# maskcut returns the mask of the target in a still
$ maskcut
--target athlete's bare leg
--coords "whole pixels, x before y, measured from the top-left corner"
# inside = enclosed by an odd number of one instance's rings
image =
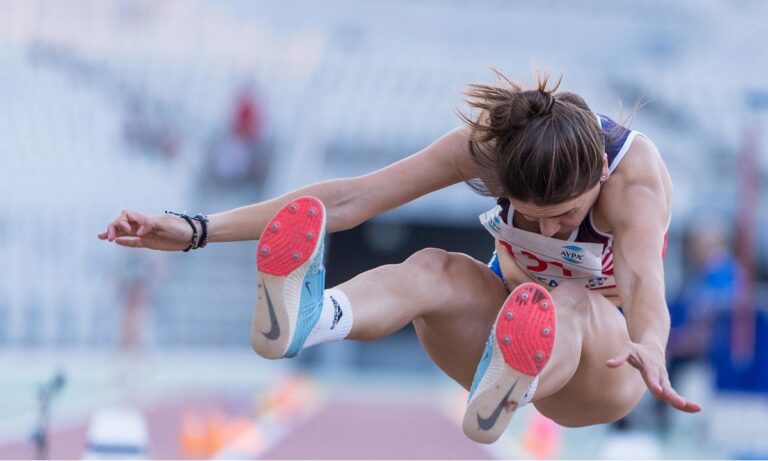
[[[471,382],[495,317],[507,296],[507,291],[497,276],[490,271],[487,266],[466,255],[430,248],[416,253],[401,264],[383,266],[364,273],[338,286],[348,297],[354,312],[354,324],[348,339],[361,340],[374,340],[393,333],[412,322],[426,351],[439,367],[455,380],[467,388]]]
[[[413,322],[422,345],[438,366],[466,389],[470,387],[492,325],[508,293],[498,278],[483,264],[465,255],[428,248],[417,253],[402,264],[383,266],[360,275],[338,287],[347,295],[353,307],[355,323],[348,339],[371,340],[388,335]],[[632,367],[608,368],[604,362],[628,340],[627,326],[617,308],[603,297],[576,285],[565,285],[552,290],[557,314],[557,332],[555,345],[551,358],[541,374],[534,400],[537,409],[560,424],[568,426],[581,426],[617,420],[632,410],[642,396],[645,386],[638,372]]]
[[[345,337],[362,340],[375,339],[391,334],[412,321],[427,352],[439,367],[466,388],[470,388],[492,326],[508,295],[505,286],[487,266],[465,255],[433,249],[419,251],[402,264],[385,266],[367,272],[337,287],[348,297],[352,321]],[[557,331],[549,361],[540,374],[540,389],[533,398],[540,410],[561,424],[576,426],[615,420],[627,413],[642,395],[644,383],[632,367],[607,368],[607,355],[619,350],[628,340],[626,325],[613,306],[601,296],[590,293],[582,287],[568,285],[551,291],[556,313]],[[267,358],[291,357],[299,353],[323,311],[317,301],[322,292],[321,238],[325,224],[325,211],[322,203],[311,197],[302,197],[285,207],[270,221],[268,233],[260,240],[258,254],[260,279],[253,325],[252,345],[255,351]],[[506,269],[507,280],[519,283],[528,280]]]
[[[575,427],[616,421],[630,412],[637,404],[647,388],[639,372],[630,366],[610,368],[605,364],[629,339],[625,320],[617,308],[604,297],[575,284],[567,284],[554,289],[551,293],[555,304],[557,317],[557,333],[555,347],[549,362],[540,375],[539,385],[533,400],[535,406],[544,415],[564,426]]]

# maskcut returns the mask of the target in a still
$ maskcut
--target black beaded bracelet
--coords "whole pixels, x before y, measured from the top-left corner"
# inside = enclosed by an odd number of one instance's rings
[[[192,238],[189,247],[183,250],[183,252],[187,252],[193,249],[197,248],[198,240],[198,234],[196,226],[194,225],[193,218],[184,213],[180,213],[166,210],[165,213],[177,216],[182,218],[191,226],[192,230]]]
[[[195,249],[199,248],[203,248],[207,245],[208,241],[208,231],[207,227],[208,223],[208,219],[207,215],[201,214],[196,214],[192,219],[199,221],[201,225],[201,235],[197,245]]]

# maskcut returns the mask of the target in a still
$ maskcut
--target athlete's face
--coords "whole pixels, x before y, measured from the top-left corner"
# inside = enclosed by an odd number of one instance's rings
[[[543,206],[521,201],[514,199],[510,200],[515,209],[524,219],[538,224],[541,234],[548,237],[565,237],[578,227],[585,218],[597,200],[600,192],[601,185],[599,184],[583,194],[560,204]]]
[[[555,236],[565,238],[573,231],[578,228],[598,199],[603,181],[597,185],[578,196],[568,201],[559,204],[542,206],[509,198],[512,204],[517,212],[526,220],[537,223],[541,234],[548,237]],[[609,178],[609,168],[607,154],[603,153],[603,178]]]

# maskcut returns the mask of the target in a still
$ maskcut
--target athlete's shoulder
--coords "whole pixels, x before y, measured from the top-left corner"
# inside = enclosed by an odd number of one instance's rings
[[[618,221],[622,220],[626,215],[639,214],[637,207],[648,207],[651,203],[653,208],[658,209],[663,215],[668,216],[671,211],[672,189],[672,181],[657,147],[650,139],[643,135],[637,135],[633,140],[625,157],[609,177],[601,191],[600,198],[596,206],[596,219],[608,228],[614,229]]]
[[[631,140],[623,157],[610,176],[609,182],[615,185],[626,185],[647,182],[654,183],[658,180],[668,175],[663,159],[655,143],[644,134],[638,133]]]

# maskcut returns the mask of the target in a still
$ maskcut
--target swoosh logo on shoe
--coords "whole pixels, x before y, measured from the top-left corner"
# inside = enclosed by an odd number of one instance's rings
[[[264,284],[264,291],[266,296],[270,319],[271,325],[270,331],[265,333],[263,331],[262,333],[266,338],[271,340],[275,340],[280,337],[280,333],[281,335],[279,324],[276,317],[275,309],[272,302],[268,292],[266,284]]]
[[[518,380],[515,381],[512,386],[497,406],[491,415],[487,418],[483,418],[477,413],[477,421],[479,426],[481,430],[487,431],[491,429],[496,423],[502,412],[509,404],[508,399],[512,392],[515,388],[517,384]]]
[[[312,295],[310,288],[310,283],[309,281],[305,281],[305,286],[307,291],[309,295]]]

